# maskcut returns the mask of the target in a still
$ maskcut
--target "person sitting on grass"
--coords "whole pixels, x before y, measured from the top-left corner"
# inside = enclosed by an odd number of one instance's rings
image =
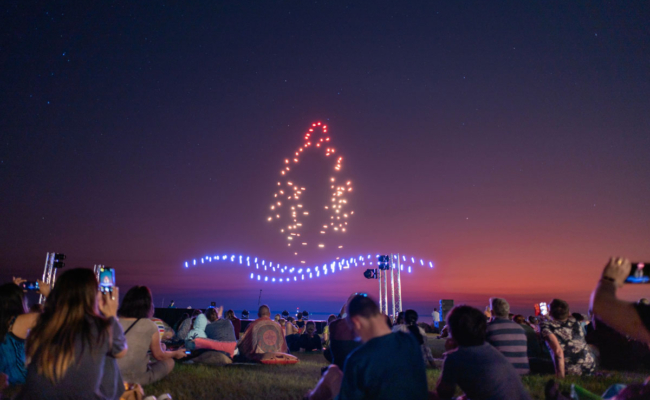
[[[289,316],[285,323],[285,329],[283,330],[289,351],[293,352],[295,351],[299,351],[299,347],[300,331],[298,327],[294,324],[295,320],[293,317]]]
[[[117,286],[112,293],[101,294],[96,276],[91,269],[76,268],[65,271],[58,278],[45,303],[44,311],[39,317],[36,324],[27,337],[26,354],[28,369],[26,380],[17,398],[21,400],[34,399],[119,399],[124,390],[124,386],[119,379],[119,373],[114,363],[109,362],[123,357],[127,354],[126,342],[121,328],[116,318],[119,294]],[[159,338],[158,332],[154,325],[154,335]]]
[[[340,312],[340,318],[333,321],[329,324],[330,336],[330,346],[328,350],[323,353],[328,363],[336,365],[341,370],[343,370],[345,361],[349,354],[362,344],[356,339],[356,335],[346,319],[347,314],[346,309],[349,302],[356,294],[356,293],[349,296],[346,302],[343,306]]]
[[[509,303],[505,299],[499,298],[490,298],[490,309],[492,317],[491,321],[487,324],[487,333],[486,340],[498,350],[503,353],[512,364],[520,375],[528,374],[530,372],[527,351],[527,338],[524,329],[511,318]]]
[[[428,345],[426,333],[423,328],[417,325],[418,318],[419,316],[415,310],[409,309],[404,312],[404,324],[396,325],[392,326],[392,332],[396,332],[400,331],[406,333],[412,334],[418,342],[421,349],[424,362],[427,367],[435,368],[435,362],[430,349]]]
[[[188,333],[186,341],[192,340],[198,338],[207,338],[207,335],[205,333],[205,329],[207,325],[217,319],[216,312],[212,306],[206,310],[206,313],[199,313],[194,319],[192,325],[192,329]],[[210,316],[213,320],[208,319],[207,312],[210,312]]]
[[[295,324],[299,329],[299,333],[302,333],[304,330],[305,325],[305,321],[303,319],[303,315],[302,313],[298,313],[297,316],[297,321],[296,319]]]
[[[530,324],[523,315],[516,315],[514,321],[523,329],[526,336],[527,348],[527,355],[531,373],[536,374],[553,374],[555,370],[549,353],[545,346],[544,346],[539,334]]]
[[[260,354],[269,353],[287,353],[288,350],[285,338],[279,325],[270,318],[270,308],[266,305],[261,305],[258,311],[258,319],[250,323],[241,337],[238,346],[240,355],[246,358],[254,360],[258,359]]]
[[[20,286],[25,280],[18,278],[14,278],[14,283],[8,283],[0,286],[0,373],[6,374],[8,385],[23,385],[27,374],[27,368],[25,364],[25,343],[29,330],[35,326],[41,312],[27,312],[23,290]],[[39,281],[40,294],[46,297],[49,293],[49,286],[43,282]]]
[[[195,318],[202,313],[201,310],[198,309],[193,311],[192,316],[186,319],[182,320],[176,332],[175,340],[184,342],[186,340],[189,333],[192,330]]]
[[[447,325],[449,329],[450,338],[445,346],[450,349],[445,355],[442,371],[435,391],[429,399],[450,399],[454,394],[458,385],[465,394],[467,400],[489,399],[494,400],[530,400],[530,396],[526,391],[517,372],[511,362],[499,351],[486,341],[487,324],[485,315],[481,310],[468,306],[462,305],[453,308],[447,317]]]
[[[305,333],[300,336],[299,343],[299,352],[305,352],[322,351],[322,342],[320,336],[316,332],[316,325],[312,320],[306,323]]]
[[[355,333],[360,337],[363,344],[348,356],[343,371],[335,365],[330,365],[314,390],[307,395],[310,400],[319,400],[335,398],[339,400],[356,399],[402,399],[423,400],[428,399],[426,372],[419,345],[412,335],[401,332],[392,333],[386,322],[386,316],[380,312],[377,303],[365,294],[357,294],[349,302],[347,308],[347,322],[352,326]]]
[[[334,314],[330,314],[327,320],[327,324],[326,325],[323,329],[323,334],[322,343],[324,348],[329,348],[330,335],[330,331],[329,327],[331,323],[335,320],[336,320],[336,316]]]
[[[551,352],[555,368],[555,373],[558,378],[563,378],[567,375],[585,375],[592,374],[595,370],[595,359],[585,339],[585,335],[584,331],[578,322],[570,316],[569,306],[567,302],[559,299],[553,299],[549,305],[549,314],[552,320],[543,322],[540,325],[541,334]]]
[[[184,322],[190,318],[188,313],[183,313],[183,314],[179,320],[175,323],[173,327],[173,331],[175,332],[174,339],[177,340],[178,338],[180,329]],[[188,328],[186,333],[190,331]]]
[[[150,319],[154,312],[153,300],[149,288],[145,286],[134,286],[127,292],[119,309],[118,314],[120,318],[119,323],[125,331],[125,335],[129,350],[128,354],[123,358],[117,361],[124,380],[126,383],[146,385],[158,381],[168,375],[174,368],[174,359],[179,359],[185,357],[185,352],[183,348],[173,351],[164,351],[161,346],[160,336],[156,324]],[[149,351],[157,361],[150,363]]]
[[[241,331],[241,319],[237,318],[233,310],[229,309],[226,313],[226,319],[230,320],[233,326],[235,333],[236,340],[239,340]]]
[[[226,342],[236,342],[235,330],[231,321],[226,318],[221,318],[223,314],[223,306],[209,309],[206,313],[206,315],[209,311],[208,320],[212,321],[206,326],[205,331],[207,338],[217,341]]]
[[[400,311],[397,316],[395,320],[394,326],[400,326],[405,324],[405,313],[404,311]]]

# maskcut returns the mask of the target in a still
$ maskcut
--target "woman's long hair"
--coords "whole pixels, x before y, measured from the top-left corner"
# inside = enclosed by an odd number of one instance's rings
[[[81,358],[86,346],[98,345],[110,337],[109,328],[110,322],[98,314],[97,303],[98,283],[95,275],[91,269],[76,268],[66,271],[57,279],[56,284],[47,298],[43,312],[36,325],[29,334],[26,345],[27,362],[36,364],[38,373],[44,376],[54,383],[59,382],[65,375],[69,367]],[[81,354],[75,354],[75,343],[81,339]],[[92,336],[97,333],[97,337]]]
[[[151,291],[147,286],[134,286],[127,292],[122,301],[118,313],[119,317],[132,318],[152,318],[154,314],[154,306]]]
[[[13,318],[19,315],[24,314],[27,312],[24,300],[23,290],[18,286],[12,283],[8,283],[0,286],[0,342],[4,341],[5,337],[8,332],[10,324]]]
[[[424,338],[421,333],[418,324],[417,326],[418,315],[416,311],[410,309],[406,310],[404,315],[405,323],[411,334],[413,334],[420,345],[424,344]]]

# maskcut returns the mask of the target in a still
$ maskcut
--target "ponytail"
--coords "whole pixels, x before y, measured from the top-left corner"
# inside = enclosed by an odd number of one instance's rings
[[[424,339],[417,324],[418,316],[417,312],[410,309],[406,311],[404,316],[406,325],[409,330],[411,334],[413,334],[420,345],[424,344]]]
[[[408,325],[407,327],[411,333],[412,334],[413,334],[420,345],[424,344],[424,338],[421,333],[420,329],[417,325],[413,324],[414,325]]]

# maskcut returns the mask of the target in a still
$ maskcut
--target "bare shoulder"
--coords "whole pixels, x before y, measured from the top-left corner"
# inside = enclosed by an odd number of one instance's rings
[[[12,333],[18,337],[24,339],[27,337],[29,330],[33,328],[36,324],[41,313],[30,312],[30,313],[23,314],[18,316],[15,321],[12,328]]]

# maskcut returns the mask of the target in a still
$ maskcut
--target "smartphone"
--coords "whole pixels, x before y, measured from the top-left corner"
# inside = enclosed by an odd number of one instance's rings
[[[539,302],[540,314],[540,315],[544,315],[544,316],[548,315],[548,306],[546,302],[541,302],[540,304]]]
[[[629,277],[625,281],[625,283],[638,284],[650,283],[650,263],[633,262],[631,271]]]
[[[115,285],[115,270],[110,267],[101,267],[99,273],[99,288],[102,293],[112,293],[113,289]]]
[[[541,313],[540,304],[536,303],[538,304],[534,304],[534,312],[535,316],[537,316],[541,315]]]
[[[31,291],[38,291],[39,289],[39,285],[38,281],[25,281],[27,282],[23,282],[21,285],[24,290]]]
[[[185,353],[186,354],[188,355],[192,353],[191,352],[190,350],[186,350]]]

